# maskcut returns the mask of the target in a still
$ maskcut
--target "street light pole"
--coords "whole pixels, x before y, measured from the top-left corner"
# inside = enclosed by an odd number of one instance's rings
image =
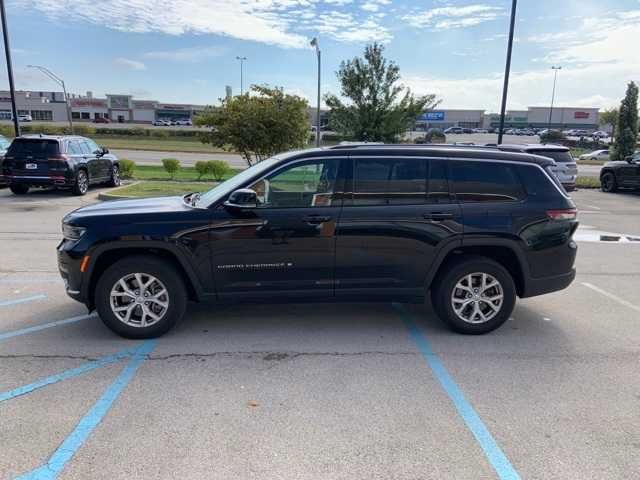
[[[505,117],[507,96],[511,62],[515,21],[517,2],[517,0],[512,0],[511,16],[510,21],[510,26],[508,42],[507,56],[505,70],[500,119],[500,123],[497,143],[502,144]]]
[[[316,124],[316,146],[320,148],[321,139],[320,118],[321,96],[321,53],[318,41],[316,36],[311,40],[310,44],[315,47],[317,55],[317,101]]]
[[[34,65],[28,65],[27,68],[34,68],[39,70],[47,76],[57,83],[62,87],[65,100],[66,110],[70,129],[70,133],[73,134],[73,126],[71,110],[68,94],[67,94],[65,82],[46,68],[42,66]]]
[[[8,77],[10,92],[12,113],[15,132],[16,137],[20,136],[20,128],[17,111],[15,93],[15,89],[13,75],[12,64],[10,52],[9,38],[7,24],[4,0],[0,0],[0,10],[3,34]]]
[[[551,69],[554,70],[554,79],[552,93],[550,109],[549,116],[548,125],[548,129],[550,129],[551,128],[552,116],[554,104],[556,85],[558,71],[562,69],[562,66],[552,66]]]
[[[240,74],[241,86],[240,84],[241,95],[243,95],[243,64],[247,59],[247,57],[242,56],[236,56],[236,59],[240,61]]]

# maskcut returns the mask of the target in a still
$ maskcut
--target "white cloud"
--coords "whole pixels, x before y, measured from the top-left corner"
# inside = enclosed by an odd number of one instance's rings
[[[217,57],[226,54],[226,49],[218,46],[201,46],[199,47],[193,47],[162,51],[152,51],[144,53],[144,58],[155,59],[184,62],[193,62],[202,60],[204,58]]]
[[[114,64],[115,64],[126,69],[138,71],[142,71],[146,70],[146,65],[142,62],[135,60],[120,57],[114,60]]]
[[[329,11],[318,16],[316,27],[319,32],[327,35],[339,41],[350,42],[365,42],[376,41],[385,43],[391,40],[392,35],[388,29],[380,24],[373,18],[369,18],[361,22],[357,22],[352,14],[338,11]]]
[[[437,30],[443,30],[455,28],[461,28],[473,26],[496,19],[504,14],[504,8],[482,4],[474,4],[458,7],[450,6],[442,7],[421,11],[416,11],[409,15],[401,17],[411,25],[418,28],[428,27]]]

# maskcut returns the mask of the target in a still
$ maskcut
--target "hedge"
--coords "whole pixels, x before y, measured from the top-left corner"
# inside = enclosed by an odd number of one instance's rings
[[[104,127],[96,127],[91,124],[81,123],[74,123],[74,134],[85,136],[101,135],[104,136],[124,136],[147,137],[159,138],[180,137],[185,137],[198,138],[205,132],[193,130],[182,130],[146,128],[139,126],[126,127],[122,128]],[[53,135],[64,135],[69,134],[70,130],[68,125],[58,125],[35,123],[29,124],[21,124],[21,133],[26,134],[39,133]],[[9,137],[14,137],[14,129],[12,124],[0,124],[0,134]]]

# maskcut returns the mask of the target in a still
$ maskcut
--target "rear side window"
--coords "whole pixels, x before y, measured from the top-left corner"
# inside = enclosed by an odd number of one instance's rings
[[[569,151],[553,150],[528,150],[527,153],[543,156],[552,159],[558,163],[571,163],[575,162],[571,155]]]
[[[54,140],[32,139],[15,139],[12,143],[7,153],[7,156],[14,157],[24,157],[45,158],[58,155],[59,151],[58,142]]]
[[[523,182],[527,195],[534,196],[538,199],[542,199],[550,197],[557,196],[558,191],[565,193],[565,191],[558,179],[547,167],[547,174],[535,165],[517,165],[516,169]]]
[[[418,158],[413,159],[383,159],[356,159],[354,163],[354,176],[353,205],[383,205],[422,204],[426,203],[427,183],[427,160]]]
[[[451,166],[451,173],[453,188],[457,199],[464,203],[491,202],[503,202],[518,201],[524,197],[522,185],[512,165],[501,163],[493,163],[482,161],[473,162],[461,161],[452,161]]]

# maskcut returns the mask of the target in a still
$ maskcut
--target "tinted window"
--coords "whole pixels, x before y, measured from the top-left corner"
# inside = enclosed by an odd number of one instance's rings
[[[417,204],[424,204],[426,200],[427,164],[425,159],[356,159],[354,165],[353,205]]]
[[[260,207],[267,208],[290,208],[323,207],[332,206],[335,183],[340,162],[336,161],[323,160],[297,163],[283,169],[256,182],[250,186],[258,195]]]
[[[86,155],[90,155],[93,153],[93,149],[90,148],[86,141],[78,141],[82,154]]]
[[[99,149],[99,147],[93,140],[89,139],[85,139],[84,142],[88,145],[89,151],[89,153],[96,153]]]
[[[494,202],[515,201],[522,198],[522,187],[519,179],[513,168],[508,164],[480,161],[476,162],[452,161],[451,166],[452,180],[455,193],[459,201],[467,203],[472,202]]]
[[[429,203],[450,203],[451,199],[450,197],[446,169],[446,162],[439,160],[432,160],[428,162],[429,168],[428,195],[428,199]]]
[[[549,150],[528,150],[527,154],[529,153],[546,157],[550,158],[554,160],[559,163],[566,163],[576,161],[572,157],[569,151]]]
[[[54,156],[58,154],[58,142],[54,140],[32,139],[15,139],[12,143],[6,156],[22,157],[29,156],[37,158],[45,158],[49,156]]]
[[[77,141],[69,141],[68,144],[68,153],[72,155],[82,155],[83,152],[80,148],[80,146]]]

